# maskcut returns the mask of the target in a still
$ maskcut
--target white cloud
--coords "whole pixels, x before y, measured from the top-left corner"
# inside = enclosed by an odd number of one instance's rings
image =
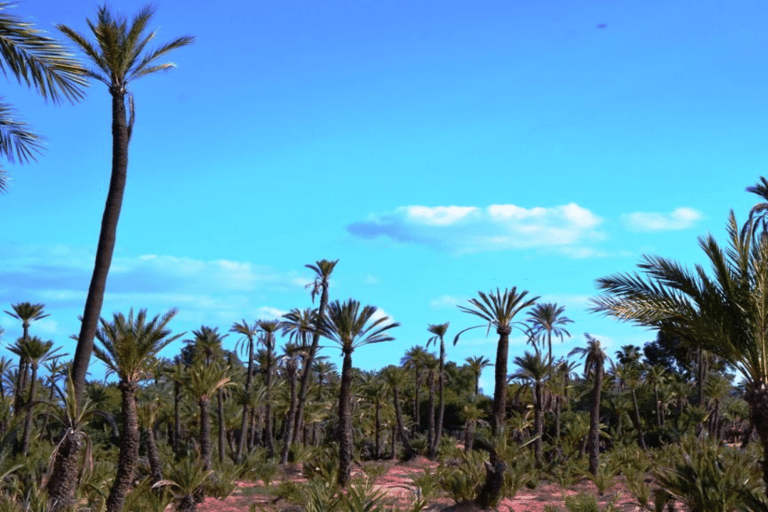
[[[553,250],[572,257],[585,257],[598,256],[602,253],[590,247],[590,243],[604,239],[605,235],[599,228],[603,221],[600,217],[576,203],[552,207],[537,207],[529,209],[510,204],[492,205],[485,207],[435,206],[412,206],[398,207],[393,211],[371,216],[367,221],[353,223],[346,228],[355,236],[366,238],[384,236],[400,242],[421,244],[455,253],[473,253],[489,251],[524,249]]]
[[[365,276],[364,281],[363,279],[364,284],[371,285],[376,285],[380,284],[380,280],[375,276],[370,274]]]
[[[692,208],[684,207],[680,207],[667,214],[654,212],[638,212],[622,215],[622,220],[624,224],[629,230],[643,232],[683,230],[693,227],[700,220],[704,218],[702,213]]]
[[[460,304],[463,304],[467,300],[462,298],[454,296],[448,295],[443,295],[430,301],[430,306],[433,308],[454,308]]]

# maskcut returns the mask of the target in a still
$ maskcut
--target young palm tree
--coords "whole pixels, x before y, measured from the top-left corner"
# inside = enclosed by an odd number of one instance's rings
[[[526,299],[528,292],[524,291],[518,293],[515,286],[510,290],[506,289],[503,293],[498,289],[487,294],[478,291],[479,299],[475,298],[469,300],[470,307],[459,306],[460,310],[469,314],[479,317],[487,322],[488,328],[494,326],[499,337],[497,348],[495,367],[495,385],[491,424],[492,433],[495,437],[500,435],[505,422],[508,354],[509,336],[512,330],[515,316],[521,311],[533,305],[538,297]],[[475,501],[481,508],[487,508],[499,500],[507,464],[498,455],[495,450],[491,450],[490,457],[491,465],[488,469],[485,485]],[[465,331],[483,326],[476,326],[461,331],[454,339],[454,344],[459,340],[459,336]]]
[[[589,459],[589,470],[593,475],[597,474],[599,463],[599,437],[600,403],[604,372],[604,363],[608,358],[599,340],[585,333],[587,340],[587,348],[578,347],[572,350],[570,355],[578,354],[585,358],[584,370],[585,378],[593,375],[593,382],[592,403],[590,413],[590,425],[587,443],[587,447]]]
[[[542,439],[544,430],[543,415],[543,400],[544,382],[548,375],[549,367],[542,359],[539,351],[535,351],[535,355],[526,351],[524,356],[519,356],[514,359],[514,363],[519,368],[516,372],[512,374],[511,378],[521,380],[531,385],[533,401],[534,419],[534,434],[536,438],[534,441],[534,452],[536,463],[541,466],[542,460]]]
[[[339,260],[318,260],[315,264],[308,264],[304,266],[315,272],[315,280],[308,286],[312,288],[311,297],[313,302],[316,295],[321,295],[316,315],[314,317],[317,323],[314,327],[311,346],[307,354],[306,362],[302,371],[300,383],[298,405],[294,430],[297,434],[303,421],[304,404],[307,400],[308,396],[312,365],[316,357],[322,328],[322,323],[326,317],[326,310],[328,303],[328,292],[330,276]]]
[[[140,382],[148,377],[150,370],[158,363],[157,354],[170,343],[179,338],[180,334],[172,336],[167,326],[178,310],[172,309],[164,315],[148,320],[146,310],[140,310],[135,317],[132,309],[126,318],[122,313],[115,314],[112,322],[101,319],[102,328],[95,334],[101,346],[94,346],[94,354],[118,377],[122,403],[121,411],[122,425],[120,432],[120,446],[116,476],[107,499],[106,508],[107,512],[118,512],[122,510],[126,496],[133,484],[134,472],[138,459],[140,436],[136,400],[136,394]]]
[[[9,2],[0,2],[0,67],[5,75],[9,69],[19,83],[37,90],[40,95],[58,104],[63,97],[73,103],[83,97],[82,88],[87,85],[82,67],[58,42],[46,36],[31,23],[5,10],[16,6]],[[40,152],[42,148],[40,137],[31,132],[27,124],[19,120],[10,104],[0,102],[0,155],[12,163],[16,160],[23,163],[33,160],[36,153]],[[7,177],[5,171],[0,166],[0,193],[7,189]]]
[[[199,445],[204,470],[209,470],[212,464],[211,455],[210,398],[220,389],[230,385],[231,379],[228,368],[220,362],[207,365],[198,365],[188,368],[185,385],[190,394],[196,399],[200,412]]]
[[[85,36],[67,26],[57,25],[58,29],[78,46],[94,67],[85,70],[86,76],[105,84],[112,98],[112,166],[110,183],[102,220],[93,273],[89,287],[72,367],[72,374],[76,403],[80,403],[98,324],[116,240],[117,227],[125,188],[128,164],[128,148],[134,122],[133,108],[134,102],[128,88],[132,81],[157,72],[171,69],[174,64],[157,62],[174,50],[192,43],[194,38],[185,36],[164,44],[151,51],[144,51],[157,33],[145,33],[155,11],[149,6],[141,9],[131,22],[113,14],[106,4],[98,9],[96,21],[86,20],[95,40],[95,45]],[[73,505],[80,431],[66,433],[65,448],[58,451],[48,491],[54,512]]]
[[[445,347],[444,338],[450,323],[444,323],[442,324],[430,324],[427,329],[433,336],[428,340],[427,345],[439,343],[440,347],[439,360],[439,374],[438,391],[439,395],[438,402],[438,414],[436,422],[436,436],[434,440],[434,446],[430,446],[430,452],[435,454],[442,434],[442,430],[444,414],[444,396],[445,374]]]
[[[466,362],[469,366],[470,370],[475,376],[475,395],[478,395],[479,391],[479,380],[483,369],[494,365],[489,359],[484,356],[471,356],[465,359]]]
[[[374,318],[378,308],[371,306],[361,307],[360,302],[349,299],[344,302],[335,301],[328,304],[327,318],[323,323],[322,335],[340,346],[343,356],[343,361],[338,411],[339,419],[338,433],[339,449],[339,470],[338,483],[343,487],[349,482],[353,442],[350,404],[352,373],[352,352],[361,346],[394,340],[385,332],[400,325],[397,323],[390,323],[389,317]]]
[[[547,362],[550,376],[551,376],[553,367],[552,344],[552,336],[553,334],[562,341],[565,335],[570,337],[570,333],[566,330],[564,326],[574,321],[564,316],[565,307],[557,305],[556,303],[541,303],[533,306],[531,310],[527,312],[528,320],[531,325],[531,335],[533,339],[539,339],[542,343],[546,341],[548,348],[548,358]]]
[[[28,399],[25,402],[27,407],[21,444],[18,450],[25,458],[28,452],[32,424],[34,403],[37,383],[37,373],[41,362],[45,362],[53,356],[58,349],[52,352],[53,341],[44,341],[36,336],[22,338],[19,340],[19,344],[21,356],[31,368],[31,374]],[[11,347],[10,350],[16,354],[15,347]]]
[[[5,313],[21,321],[23,330],[22,339],[25,340],[29,338],[29,328],[32,322],[48,317],[49,315],[44,312],[44,304],[34,304],[27,302],[22,302],[10,305],[13,311],[5,311]],[[24,390],[27,385],[26,381],[29,367],[28,363],[25,359],[23,354],[17,353],[19,357],[17,381],[14,391],[14,412],[17,416],[20,408],[24,405],[23,396]]]

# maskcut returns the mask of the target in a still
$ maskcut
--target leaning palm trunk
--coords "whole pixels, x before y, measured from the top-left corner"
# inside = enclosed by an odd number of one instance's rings
[[[116,234],[127,177],[129,133],[125,103],[125,89],[109,88],[112,95],[112,169],[110,183],[101,225],[93,272],[84,309],[80,332],[72,365],[72,376],[76,403],[80,405],[99,319],[116,240]],[[79,448],[72,444],[80,436],[66,435],[61,443],[69,443],[57,452],[56,459],[67,456],[69,460],[54,463],[54,472],[49,482],[49,500],[52,512],[58,512],[73,503],[76,484]],[[72,485],[58,485],[53,482],[72,482]],[[65,497],[62,492],[72,493]]]
[[[542,463],[543,431],[543,391],[541,382],[537,380],[534,386],[534,429],[536,438],[534,442],[534,453],[536,463],[539,467]]]
[[[126,497],[133,483],[135,467],[138,459],[139,437],[139,430],[135,396],[137,388],[136,383],[120,382],[119,386],[122,399],[122,427],[120,435],[120,444],[117,473],[106,503],[106,512],[122,512]]]
[[[435,410],[435,397],[434,372],[430,371],[428,378],[428,388],[429,392],[428,399],[428,433],[427,438],[428,454],[428,458],[434,459],[436,455],[436,433]]]
[[[218,418],[219,433],[218,434],[218,456],[219,464],[223,466],[225,453],[226,439],[226,431],[224,414],[223,395],[223,390],[219,389],[217,392]]]
[[[280,461],[281,464],[286,464],[288,461],[291,443],[294,437],[294,422],[296,414],[297,404],[296,384],[295,373],[295,368],[288,368],[288,375],[290,390],[290,402],[285,422],[284,444],[282,450]]]
[[[399,395],[399,388],[395,386],[392,390],[396,419],[398,434],[405,451],[405,459],[408,460],[412,458],[414,454],[414,451],[410,443],[404,427]]]

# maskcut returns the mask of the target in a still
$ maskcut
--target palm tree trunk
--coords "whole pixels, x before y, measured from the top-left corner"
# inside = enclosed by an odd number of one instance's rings
[[[376,402],[375,407],[375,443],[375,448],[374,459],[379,459],[381,456],[381,427],[380,410],[380,406],[379,402]]]
[[[267,455],[271,460],[275,455],[273,432],[273,427],[271,401],[272,401],[271,393],[272,381],[272,351],[271,347],[267,347],[267,359],[265,381],[266,385],[265,400],[265,416],[264,439],[265,446],[267,450]]]
[[[153,484],[159,482],[162,478],[162,463],[160,462],[160,458],[156,440],[154,427],[151,425],[145,429],[146,448],[147,456],[150,467],[150,477]]]
[[[23,394],[26,387],[26,383],[28,370],[28,365],[24,356],[20,356],[19,360],[16,385],[14,391],[14,397],[13,401],[14,407],[14,416],[18,416],[21,409],[24,404]]]
[[[120,435],[120,444],[117,473],[106,502],[106,512],[122,512],[126,497],[133,483],[135,467],[138,459],[139,437],[139,430],[135,396],[137,388],[136,383],[120,382],[119,386],[122,399],[122,427]]]
[[[181,437],[181,418],[180,420],[181,383],[175,380],[174,385],[174,419],[173,442],[173,447],[174,453],[178,454],[179,452]]]
[[[95,335],[98,325],[116,240],[117,229],[127,177],[129,136],[124,89],[112,87],[110,91],[112,96],[112,166],[110,183],[102,219],[93,272],[84,309],[80,331],[73,360],[71,377],[73,382],[76,405],[80,406]],[[66,456],[71,460],[54,462],[54,471],[49,482],[49,503],[53,504],[52,512],[60,511],[63,503],[72,503],[75,495],[63,496],[62,492],[75,492],[77,474],[79,447],[79,445],[68,444],[56,453],[56,459]],[[80,440],[80,436],[68,434],[63,438],[62,443],[73,443]],[[52,482],[69,482],[61,485]]]
[[[237,463],[241,462],[243,453],[247,438],[247,422],[249,407],[248,401],[246,398],[246,403],[243,404],[243,408],[241,426],[240,436],[237,449],[236,458]],[[253,368],[253,358],[254,344],[253,335],[248,335],[248,361],[246,379],[244,391],[247,398],[249,398],[249,394],[251,385]]]
[[[768,497],[768,462],[768,427],[768,390],[764,382],[758,382],[748,387],[744,397],[749,406],[751,423],[757,433],[763,448],[763,460],[760,464],[763,474],[763,480],[766,485],[765,492]]]
[[[596,475],[598,470],[599,462],[599,430],[600,408],[601,393],[603,376],[603,370],[602,365],[597,365],[595,372],[594,384],[592,396],[592,402],[590,414],[590,425],[587,443],[587,448],[589,456],[589,470],[591,474]]]
[[[288,375],[290,390],[290,402],[286,417],[285,425],[284,445],[281,455],[280,464],[287,464],[291,444],[294,438],[294,424],[297,407],[297,396],[295,372],[295,367],[293,370],[289,370]]]
[[[438,391],[439,395],[438,402],[438,412],[436,428],[436,437],[435,437],[433,450],[436,455],[442,434],[444,414],[444,389],[445,373],[444,369],[445,351],[444,344],[441,338],[440,361]]]
[[[537,466],[541,466],[542,462],[543,430],[543,407],[542,386],[540,381],[536,381],[534,388],[534,429],[536,438],[534,442],[534,455]]]
[[[392,389],[398,434],[405,450],[405,456],[407,460],[413,457],[414,453],[413,449],[410,443],[404,427],[401,408],[400,406],[399,391],[398,387],[393,387]]]
[[[641,449],[645,450],[647,449],[646,444],[644,438],[644,432],[642,426],[639,409],[636,393],[634,387],[631,390],[631,394],[633,406],[633,414],[634,426],[638,433],[638,441]]]
[[[33,415],[33,408],[32,404],[36,390],[37,370],[37,364],[31,364],[32,368],[29,398],[27,402],[28,406],[26,413],[24,425],[23,440],[21,446],[21,453],[25,458],[28,453]]]
[[[435,431],[436,427],[435,420],[435,396],[434,373],[431,369],[428,378],[428,387],[429,391],[428,406],[428,429],[427,442],[428,458],[434,459],[436,452]]]
[[[339,444],[339,467],[338,484],[344,488],[350,479],[350,470],[353,444],[352,431],[352,422],[350,406],[350,399],[352,375],[352,365],[351,350],[344,348],[344,354],[338,407],[339,421],[337,436]]]
[[[511,328],[500,328],[496,330],[499,335],[495,367],[495,382],[494,397],[491,424],[492,433],[495,439],[500,434],[505,423],[506,408],[507,369],[509,336]],[[506,462],[500,457],[495,449],[491,448],[490,453],[490,460],[486,467],[486,480],[479,494],[475,499],[475,503],[483,509],[487,509],[498,502],[503,487]]]
[[[294,431],[296,438],[300,430],[300,426],[303,420],[304,408],[308,395],[312,366],[319,345],[320,333],[317,328],[313,334],[312,343],[303,367],[301,377],[298,404],[295,420]],[[324,320],[328,301],[328,288],[327,283],[322,288],[321,296],[318,311],[318,323]],[[293,439],[296,443],[299,439]]]

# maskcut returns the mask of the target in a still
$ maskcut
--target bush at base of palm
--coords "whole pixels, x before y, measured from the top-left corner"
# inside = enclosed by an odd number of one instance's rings
[[[691,512],[727,512],[738,509],[753,510],[753,507],[746,507],[747,503],[762,501],[763,488],[762,475],[757,463],[758,456],[755,451],[720,446],[711,440],[687,436],[677,445],[672,445],[662,451],[658,462],[659,468],[653,474],[660,488],[672,498],[686,505]],[[655,504],[658,510],[660,504]]]

